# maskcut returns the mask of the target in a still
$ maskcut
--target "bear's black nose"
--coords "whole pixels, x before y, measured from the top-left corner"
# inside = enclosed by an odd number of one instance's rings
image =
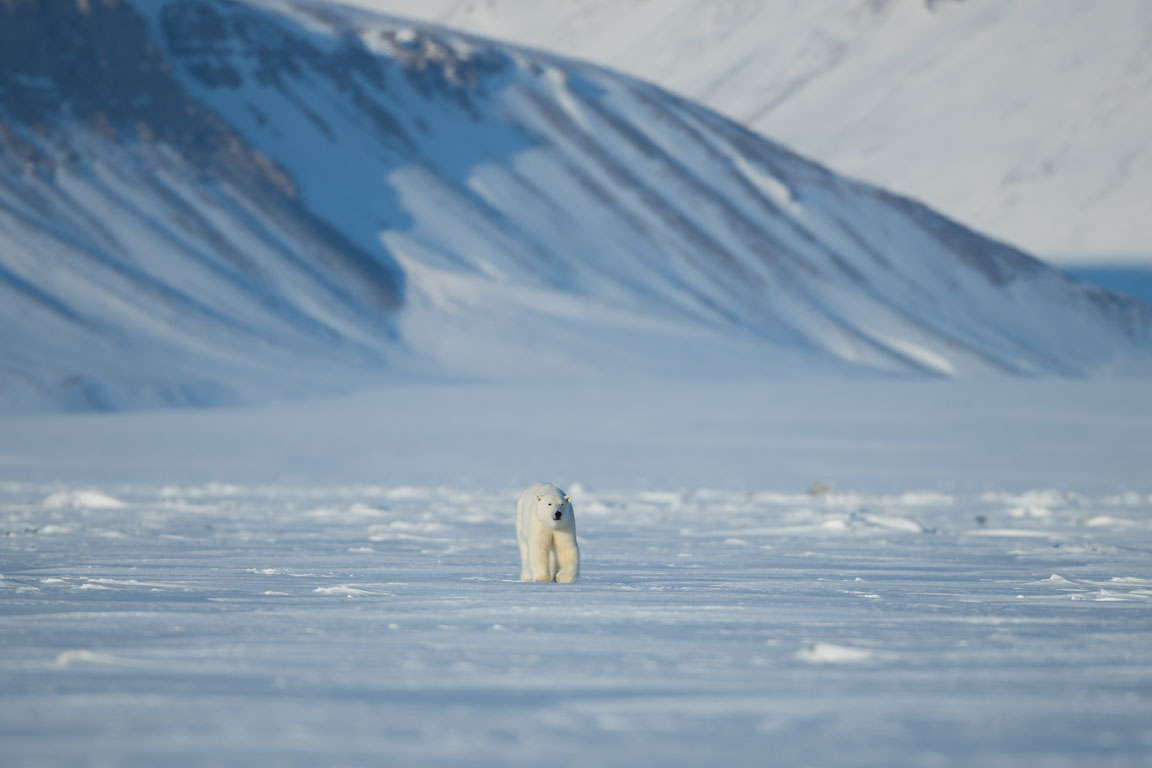
[[[554,514],[554,519],[556,520],[560,520],[562,516],[562,512],[558,509]]]

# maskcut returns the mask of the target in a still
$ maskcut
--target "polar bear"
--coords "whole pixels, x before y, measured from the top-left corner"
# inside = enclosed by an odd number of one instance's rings
[[[521,581],[571,583],[579,576],[579,552],[577,543],[573,510],[570,499],[562,490],[548,483],[537,483],[523,492],[518,501],[516,526],[522,566]]]

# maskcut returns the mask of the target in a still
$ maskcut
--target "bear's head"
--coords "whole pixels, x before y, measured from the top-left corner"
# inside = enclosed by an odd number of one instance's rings
[[[570,497],[550,493],[546,493],[537,496],[536,500],[535,513],[540,522],[548,528],[557,529],[571,524],[572,518],[572,508],[570,502]]]

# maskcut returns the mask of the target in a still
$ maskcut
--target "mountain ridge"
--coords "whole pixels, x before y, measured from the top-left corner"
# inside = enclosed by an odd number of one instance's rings
[[[596,67],[324,3],[174,1],[109,2],[47,5],[63,16],[25,28],[20,36],[34,46],[63,21],[87,32],[70,45],[140,47],[117,66],[143,68],[144,87],[109,70],[100,84],[129,83],[103,106],[114,115],[62,115],[41,122],[9,109],[0,142],[0,289],[6,296],[0,327],[8,352],[0,374],[0,400],[10,408],[110,408],[238,402],[345,389],[410,376],[564,376],[1089,375],[1146,372],[1152,353],[1152,311],[1145,305],[1073,283],[1027,255],[958,226],[919,203],[843,178],[684,99]],[[0,87],[69,97],[67,73],[33,69],[14,54],[0,60]],[[136,21],[83,26],[102,14],[127,14]],[[5,6],[8,19],[46,6],[15,2]]]
[[[814,0],[808,2],[668,0],[621,3],[610,0],[420,0],[343,0],[355,4],[560,53],[618,69],[694,99],[847,174],[924,201],[965,224],[1063,265],[1095,261],[1150,265],[1152,231],[1143,212],[1152,193],[1152,146],[1143,127],[1152,122],[1152,43],[1147,5],[1139,0],[1116,0],[1104,11],[1076,0],[968,0],[962,3],[921,0]]]

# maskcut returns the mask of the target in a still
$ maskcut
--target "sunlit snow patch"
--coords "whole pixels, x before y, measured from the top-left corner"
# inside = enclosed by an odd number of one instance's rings
[[[53,493],[43,500],[42,506],[49,509],[112,509],[121,508],[125,505],[120,500],[96,490],[73,490]]]
[[[812,663],[829,663],[833,664],[852,663],[858,663],[874,659],[874,652],[862,648],[823,643],[813,643],[795,654],[795,658]]]
[[[133,660],[84,649],[73,649],[59,653],[54,661],[57,666],[66,667],[76,663],[85,663],[118,666],[138,666],[139,662]]]

